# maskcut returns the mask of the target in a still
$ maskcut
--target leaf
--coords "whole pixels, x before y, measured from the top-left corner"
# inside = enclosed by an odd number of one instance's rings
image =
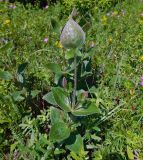
[[[42,146],[47,145],[48,141],[47,136],[46,134],[40,134],[39,140],[39,144]],[[38,143],[37,142],[37,144],[38,144]]]
[[[13,76],[11,75],[12,74],[7,71],[0,71],[0,79],[7,80],[9,80],[13,78]]]
[[[60,153],[65,153],[65,150],[64,149],[60,149],[56,148],[54,152],[55,155],[62,154]]]
[[[50,140],[54,142],[60,142],[64,140],[70,136],[70,130],[67,125],[63,122],[58,122],[53,125],[52,126],[50,132]]]
[[[24,78],[22,74],[18,74],[18,72],[16,76],[18,82],[23,83],[24,83]]]
[[[94,104],[96,103],[89,103],[91,104],[87,104],[87,106],[85,106],[76,110],[75,109],[72,113],[74,114],[72,115],[79,116],[86,116],[91,115],[96,113],[100,113],[100,112],[99,108]]]
[[[18,145],[18,141],[16,142],[14,142],[14,143],[10,145],[10,153],[12,153]]]
[[[0,133],[1,135],[4,131],[5,130],[0,128]]]
[[[61,113],[59,109],[52,107],[50,109],[50,119],[52,124],[55,124],[59,122],[59,121],[62,122],[64,121],[61,119]]]
[[[55,84],[58,84],[59,81],[62,76],[61,74],[55,74],[54,81]]]
[[[22,91],[17,91],[12,93],[11,94],[11,95],[14,100],[15,101],[19,101],[19,102],[25,99],[22,95],[21,97]]]
[[[82,54],[80,50],[76,50],[76,53],[78,57],[82,57],[83,54]]]
[[[102,155],[100,151],[96,151],[95,155],[96,159],[97,160],[103,160],[103,159]]]
[[[92,72],[86,72],[86,71],[82,73],[81,77],[92,75]]]
[[[61,69],[59,65],[55,63],[48,63],[47,65],[48,69],[55,73],[59,74],[63,74],[62,73]]]
[[[0,124],[9,123],[11,122],[10,119],[0,119]]]
[[[70,154],[72,158],[72,159],[77,160],[81,160],[81,159],[78,155],[73,152],[70,152]]]
[[[99,127],[95,126],[92,128],[92,129],[96,131],[101,131]]]
[[[26,62],[24,63],[19,65],[18,68],[17,73],[19,74],[23,73],[28,64],[28,62]]]
[[[76,135],[76,138],[74,143],[70,145],[65,146],[71,151],[77,154],[81,154],[79,153],[83,152],[84,148],[83,145],[83,141],[81,135]]]
[[[59,107],[63,110],[69,112],[71,111],[69,100],[66,94],[63,90],[63,89],[59,87],[56,87],[52,89],[52,92],[55,100]]]
[[[101,141],[101,138],[100,137],[95,135],[96,134],[92,134],[91,137],[93,139],[99,142]]]
[[[70,49],[72,50],[67,51],[65,55],[65,58],[68,60],[74,58],[74,56],[76,52],[76,50],[74,49]]]
[[[134,160],[134,156],[133,151],[131,148],[132,147],[127,146],[127,153],[129,160]]]
[[[55,100],[52,92],[51,92],[47,93],[47,94],[43,96],[43,99],[47,101],[49,103],[53,105],[57,105],[56,101]]]
[[[35,98],[40,92],[40,90],[32,90],[31,92],[32,98]]]

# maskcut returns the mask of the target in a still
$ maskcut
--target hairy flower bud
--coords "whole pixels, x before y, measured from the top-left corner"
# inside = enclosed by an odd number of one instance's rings
[[[65,89],[67,85],[67,81],[65,77],[63,77],[62,80],[62,85]]]
[[[81,27],[71,18],[70,18],[66,24],[62,32],[60,39],[60,41],[63,47],[68,49],[75,48],[79,48],[85,41],[85,34]]]

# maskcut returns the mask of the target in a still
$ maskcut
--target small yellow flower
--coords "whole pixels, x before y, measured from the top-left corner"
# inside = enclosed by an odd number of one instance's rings
[[[4,21],[4,25],[8,25],[12,22],[8,19]]]
[[[130,95],[134,96],[133,95],[135,94],[135,90],[133,89],[130,90]]]
[[[58,48],[63,48],[62,44],[58,41],[56,41],[55,44]]]
[[[113,40],[112,37],[109,37],[108,42],[111,44]]]
[[[107,17],[104,15],[101,19],[101,21],[105,23],[107,21]]]
[[[139,60],[140,58],[140,61],[143,61],[143,56],[140,56]]]

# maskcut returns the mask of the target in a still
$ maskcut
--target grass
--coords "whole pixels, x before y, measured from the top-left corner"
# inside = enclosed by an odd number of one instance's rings
[[[47,9],[40,9],[36,7],[28,6],[24,7],[21,3],[16,3],[16,9],[9,8],[9,3],[1,3],[0,6],[0,53],[1,57],[0,62],[1,71],[0,76],[1,80],[0,87],[0,97],[1,101],[0,106],[0,156],[8,159],[8,156],[15,157],[22,157],[18,159],[40,159],[48,154],[47,151],[52,144],[49,140],[49,128],[50,123],[49,110],[49,105],[42,100],[43,95],[49,91],[54,84],[54,76],[48,68],[47,63],[52,62],[57,63],[64,69],[67,63],[64,57],[66,52],[59,43],[59,38],[62,28],[68,19],[67,15],[61,15],[62,9],[60,3]],[[93,137],[90,140],[88,138],[91,128],[89,127],[86,131],[84,142],[85,153],[87,152],[85,157],[81,154],[80,158],[90,157],[90,152],[87,148],[87,145],[95,146],[92,149],[92,159],[103,159],[107,160],[118,159],[127,159],[131,160],[133,156],[133,151],[138,150],[140,159],[143,159],[143,130],[142,126],[143,114],[143,87],[141,84],[141,76],[143,76],[143,15],[143,6],[141,1],[136,0],[128,2],[126,1],[118,4],[105,12],[95,8],[91,12],[87,12],[85,15],[81,14],[75,19],[83,28],[86,33],[86,42],[82,49],[83,54],[88,54],[92,59],[92,68],[95,72],[95,95],[99,102],[95,101],[101,107],[102,115],[98,127],[101,129],[95,135],[101,138]],[[66,150],[62,153],[61,149],[53,158],[51,153],[50,159],[54,159],[62,157],[77,157],[73,154]],[[44,41],[45,38],[49,38],[47,42]],[[91,126],[89,121],[86,126]],[[32,98],[28,97],[32,92]],[[91,119],[96,117],[93,115]],[[30,153],[34,154],[31,157]],[[87,143],[86,137],[89,141]],[[66,148],[59,148],[64,150]],[[7,71],[8,73],[2,72]]]

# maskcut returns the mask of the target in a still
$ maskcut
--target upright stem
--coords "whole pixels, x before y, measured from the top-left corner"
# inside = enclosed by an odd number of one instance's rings
[[[76,101],[76,97],[77,83],[77,64],[76,57],[77,59],[76,54],[75,52],[74,59],[74,86],[73,95],[72,106],[75,107]]]

